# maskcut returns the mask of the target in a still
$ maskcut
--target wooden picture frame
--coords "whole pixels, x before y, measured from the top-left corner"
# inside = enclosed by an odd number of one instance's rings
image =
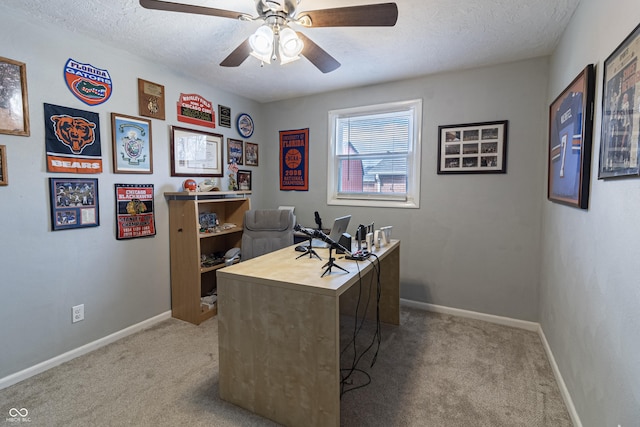
[[[595,70],[593,64],[589,64],[582,70],[562,93],[554,100],[549,109],[548,183],[547,200],[583,209],[588,209],[592,144],[595,80]]]
[[[234,159],[237,165],[243,165],[244,163],[243,141],[231,138],[227,138],[227,163],[231,163]]]
[[[99,210],[98,187],[98,179],[94,178],[49,178],[52,231],[99,226]]]
[[[640,54],[640,25],[638,25],[604,62],[604,80],[603,84],[601,134],[600,145],[600,157],[598,173],[598,179],[632,176],[640,176],[640,80],[637,76],[638,63],[637,59]]]
[[[192,177],[223,177],[223,135],[202,131],[173,126],[171,128],[171,176]]]
[[[117,113],[111,113],[112,144],[113,154],[113,169],[114,173],[133,174],[153,174],[152,129],[151,120]]]
[[[30,136],[30,129],[28,98],[26,65],[27,64],[4,57],[0,57],[0,134],[5,134],[21,136]]]
[[[467,174],[490,173],[506,173],[508,121],[499,121],[439,126],[438,145],[438,174]]]
[[[238,191],[251,191],[252,187],[252,172],[248,170],[238,170],[237,175]]]
[[[0,186],[8,186],[8,179],[7,160],[6,145],[0,145]]]
[[[139,115],[156,119],[165,120],[165,87],[162,85],[138,78],[138,97]]]
[[[257,143],[245,142],[245,166],[259,166],[259,148]]]

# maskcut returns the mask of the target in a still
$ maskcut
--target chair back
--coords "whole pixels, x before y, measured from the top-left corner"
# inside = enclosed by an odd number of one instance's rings
[[[246,210],[244,218],[244,226],[242,239],[241,260],[247,260],[294,244],[293,234],[295,222],[295,217],[292,211],[288,210],[267,209]]]

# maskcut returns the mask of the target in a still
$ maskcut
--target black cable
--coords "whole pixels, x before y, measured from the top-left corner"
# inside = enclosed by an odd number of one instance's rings
[[[368,373],[356,367],[362,358],[373,346],[377,342],[377,347],[370,366],[373,367],[377,359],[381,341],[380,301],[381,295],[381,284],[380,277],[381,273],[380,260],[376,255],[371,254],[376,258],[378,264],[371,262],[376,276],[372,275],[368,295],[367,302],[360,325],[358,327],[358,314],[362,291],[362,279],[360,267],[357,260],[359,290],[356,308],[356,314],[354,326],[354,333],[352,339],[344,348],[341,352],[341,355],[353,344],[354,357],[350,368],[342,368],[341,371],[348,371],[347,375],[341,378],[341,389],[340,396],[347,392],[366,386],[371,382],[371,378]],[[357,337],[366,319],[366,315],[371,297],[371,287],[375,276],[376,280],[376,330],[369,346],[358,356],[356,343]],[[345,385],[354,372],[359,372],[363,374],[367,377],[366,383],[347,389],[345,389]]]

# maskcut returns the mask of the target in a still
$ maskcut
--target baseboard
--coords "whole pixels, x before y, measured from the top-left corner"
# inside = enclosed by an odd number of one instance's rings
[[[537,332],[539,331],[540,327],[539,323],[510,318],[471,311],[443,306],[426,303],[403,299],[401,299],[401,304],[411,307],[433,312],[452,315],[460,317],[464,317],[517,328]]]
[[[428,311],[475,319],[531,331],[536,332],[540,338],[549,361],[561,394],[574,427],[583,427],[574,405],[570,394],[563,379],[541,325],[536,322],[532,322],[487,314],[465,310],[409,300],[401,299],[400,301],[402,305]]]
[[[540,326],[538,332],[544,348],[549,360],[550,364],[566,406],[573,423],[574,427],[582,427],[582,424],[572,400],[567,387],[563,379],[550,347],[541,325]]]
[[[10,386],[47,370],[104,346],[119,340],[125,337],[150,327],[160,322],[171,318],[171,311],[168,311],[153,317],[87,344],[72,350],[6,377],[0,379],[0,390]]]

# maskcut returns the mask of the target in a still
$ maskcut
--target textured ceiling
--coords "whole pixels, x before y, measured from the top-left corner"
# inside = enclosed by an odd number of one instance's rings
[[[551,53],[580,0],[397,0],[399,15],[396,27],[370,28],[293,28],[308,36],[342,64],[341,68],[324,75],[304,58],[284,66],[272,64],[261,67],[259,61],[251,56],[237,68],[219,67],[219,63],[260,25],[256,22],[236,21],[232,19],[143,9],[136,0],[2,0],[0,7],[22,11],[35,21],[40,21],[120,47],[225,90],[261,102],[266,102],[333,90],[378,83],[541,56]],[[179,2],[255,14],[255,0],[180,0]],[[298,11],[386,2],[390,0],[301,0]]]

